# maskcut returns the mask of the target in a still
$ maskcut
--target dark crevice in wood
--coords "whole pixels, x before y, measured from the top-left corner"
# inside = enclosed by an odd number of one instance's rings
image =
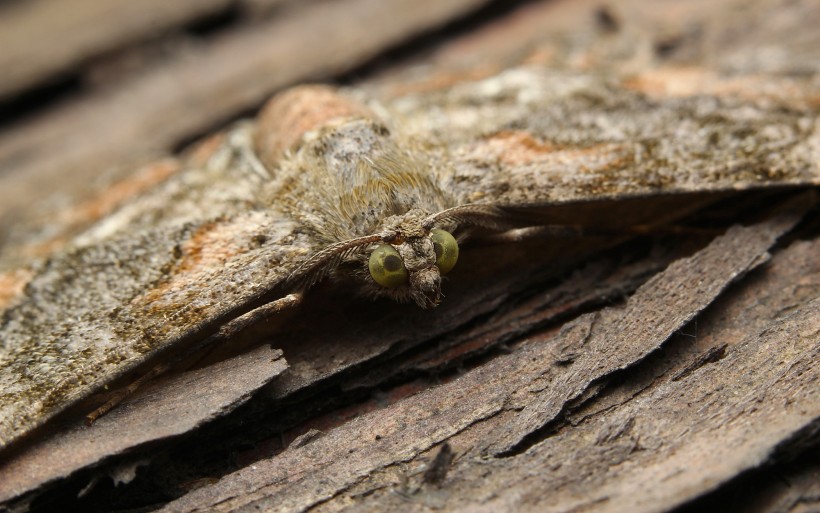
[[[87,76],[99,62],[116,61],[119,56],[128,54],[147,46],[157,46],[162,40],[169,40],[185,35],[200,39],[213,38],[230,29],[236,28],[244,19],[241,7],[238,2],[234,2],[225,9],[204,15],[164,33],[156,34],[146,34],[142,39],[125,46],[101,50],[98,54],[90,56],[68,72],[62,72],[48,77],[43,81],[28,89],[4,98],[0,98],[0,130],[10,127],[24,119],[32,117],[62,103],[68,102],[79,93],[90,90],[95,85],[86,80]]]
[[[820,200],[815,205],[804,217],[792,231],[780,239],[772,249],[775,250],[787,247],[798,240],[802,240],[806,241],[815,239],[820,237]],[[816,194],[820,197],[820,191]]]
[[[391,47],[387,47],[376,56],[338,75],[326,75],[303,78],[301,82],[314,83],[323,83],[350,86],[361,82],[385,69],[418,59],[428,54],[447,40],[455,38],[462,34],[467,34],[512,12],[526,4],[537,3],[538,0],[491,0],[483,7],[465,16],[418,35]],[[229,117],[219,119],[195,132],[175,142],[171,147],[172,154],[181,152],[207,135],[219,130],[233,122],[256,115],[263,105],[259,104],[234,113]]]
[[[355,67],[351,70],[337,77],[336,82],[342,85],[353,85],[385,69],[400,66],[400,63],[410,61],[427,55],[436,48],[440,48],[443,42],[456,39],[460,36],[474,32],[487,25],[512,13],[526,5],[538,3],[538,0],[490,0],[482,7],[463,17],[450,21],[439,27],[421,34],[416,37],[401,44],[385,50],[375,57]]]
[[[80,70],[73,70],[72,72],[53,76],[48,80],[13,97],[7,98],[0,98],[0,131],[8,130],[23,119],[31,116],[38,112],[43,112],[63,101],[78,94],[86,86]]]
[[[523,454],[534,446],[559,434],[565,428],[574,426],[569,419],[570,414],[579,409],[601,395],[606,393],[606,388],[615,384],[628,380],[630,375],[641,363],[632,368],[617,370],[589,384],[586,391],[594,391],[587,396],[586,392],[575,400],[567,402],[553,420],[549,421],[541,427],[531,432],[517,444],[508,450],[498,453],[495,458],[511,458]],[[597,415],[619,405],[615,404],[594,413]]]
[[[228,8],[203,17],[195,20],[180,28],[186,33],[192,36],[202,38],[213,37],[239,24],[242,20],[242,11],[238,3],[232,3]]]
[[[726,356],[727,343],[711,348],[706,352],[695,359],[691,364],[687,366],[672,377],[673,382],[684,378],[705,365],[718,362]],[[697,330],[696,321],[695,323],[695,330]]]

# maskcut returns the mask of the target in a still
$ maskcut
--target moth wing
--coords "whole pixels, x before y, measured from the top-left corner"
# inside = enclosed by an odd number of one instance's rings
[[[151,191],[127,201],[71,238],[71,242],[34,266],[13,268],[4,274],[24,280],[13,297],[6,297],[0,328],[0,447],[5,446],[91,393],[169,350],[201,337],[253,306],[285,295],[283,282],[315,249],[309,239],[297,231],[294,224],[256,202],[269,177],[243,155],[244,132],[240,129],[228,134],[206,162],[182,167]],[[7,267],[32,247],[16,247],[5,253]]]
[[[589,74],[557,70],[515,69],[481,81],[458,84],[444,95],[437,91],[384,100],[385,106],[437,175],[443,189],[455,195],[458,204],[490,204],[515,210],[536,209],[548,205],[589,201],[601,202],[679,193],[757,189],[783,185],[820,185],[816,127],[799,109],[788,109],[774,102],[756,102],[730,97],[652,97]]]

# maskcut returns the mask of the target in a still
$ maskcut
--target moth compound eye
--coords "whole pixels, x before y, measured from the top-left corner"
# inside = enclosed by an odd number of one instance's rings
[[[457,242],[453,236],[446,231],[439,229],[433,229],[430,233],[436,255],[436,265],[442,274],[445,274],[453,268],[458,260],[459,250]]]
[[[376,248],[372,253],[369,260],[369,270],[371,275],[376,282],[383,287],[388,288],[393,288],[398,287],[406,283],[408,279],[408,274],[403,261],[398,252],[394,247],[388,244],[384,244]]]

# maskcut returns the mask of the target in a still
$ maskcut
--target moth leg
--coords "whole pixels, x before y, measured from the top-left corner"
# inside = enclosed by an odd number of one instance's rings
[[[258,307],[245,314],[230,321],[222,326],[217,333],[206,339],[206,345],[222,340],[230,339],[243,330],[268,318],[278,314],[284,311],[297,306],[301,303],[303,297],[303,293],[293,293]],[[209,340],[215,337],[217,340]]]
[[[599,237],[632,237],[652,234],[657,235],[675,234],[716,236],[720,234],[721,230],[673,225],[661,226],[637,225],[614,228],[605,228],[576,225],[543,225],[512,229],[503,232],[491,234],[483,234],[474,238],[484,245],[504,244],[539,238],[564,238],[588,236]]]
[[[302,299],[302,293],[294,293],[261,306],[226,323],[215,333],[176,357],[158,364],[146,373],[127,385],[112,392],[105,403],[87,415],[85,419],[87,425],[90,425],[117,406],[125,399],[133,394],[146,383],[167,371],[175,365],[192,354],[210,345],[230,339],[248,327],[274,315],[298,305]]]
[[[482,233],[476,236],[468,235],[468,239],[477,241],[483,245],[501,245],[539,238],[559,238],[578,237],[586,234],[582,228],[573,226],[561,226],[550,225],[546,226],[535,226],[512,229],[496,233]]]
[[[163,362],[154,367],[149,371],[127,385],[112,392],[105,403],[90,413],[86,415],[85,421],[88,426],[92,425],[95,421],[113,409],[126,398],[136,392],[142,385],[167,371],[173,365],[169,362]]]

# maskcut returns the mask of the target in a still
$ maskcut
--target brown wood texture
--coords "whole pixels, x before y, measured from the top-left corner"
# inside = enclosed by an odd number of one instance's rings
[[[481,5],[484,0],[416,1],[349,0],[340,2],[298,2],[294,7],[253,22],[249,22],[205,40],[190,42],[121,79],[112,76],[111,87],[103,86],[55,107],[43,114],[24,119],[0,133],[0,176],[4,177],[0,195],[0,216],[26,204],[26,199],[48,190],[57,193],[86,191],[87,181],[107,169],[157,156],[248,110],[258,107],[272,92],[300,81],[329,77],[352,69],[374,57],[385,49]],[[118,25],[118,19],[128,13],[115,13],[109,24]],[[125,2],[142,12],[145,7]],[[22,36],[33,37],[32,31]],[[77,26],[74,31],[86,32]],[[22,40],[15,47],[26,45]]]
[[[95,464],[105,457],[123,452],[124,448],[132,448],[185,433],[233,410],[249,399],[252,394],[288,367],[280,351],[264,347],[205,368],[180,374],[162,384],[158,397],[149,385],[141,394],[141,400],[151,405],[147,408],[141,407],[139,400],[105,415],[91,426],[76,426],[72,432],[49,438],[28,453],[30,457],[13,460],[2,468],[2,501],[33,489],[45,482],[65,477],[77,470]],[[36,467],[38,461],[49,461],[48,467]],[[196,390],[196,400],[191,400],[191,390]],[[219,379],[224,374],[229,374],[231,379]]]
[[[820,510],[820,316],[820,246],[816,196],[772,193],[691,201],[623,202],[608,211],[551,208],[562,223],[596,218],[603,232],[652,217],[674,219],[702,210],[695,229],[661,233],[624,244],[629,234],[479,241],[467,246],[448,283],[446,303],[431,313],[355,298],[338,285],[323,283],[295,311],[252,328],[178,372],[161,377],[89,428],[79,420],[100,398],[81,404],[0,456],[0,507],[15,511],[81,510],[244,511],[734,511],[799,512]],[[527,134],[553,134],[550,127],[509,112],[510,129],[455,146],[457,166],[486,169],[498,161],[521,171],[521,181],[545,169],[572,167],[573,179],[551,181],[557,194],[574,190],[614,153],[601,144],[584,154],[571,136],[590,127],[620,137],[613,112],[653,130],[676,122],[655,112],[716,111],[715,123],[748,121],[754,132],[724,134],[733,140],[783,141],[768,165],[747,165],[758,148],[734,146],[736,154],[692,156],[687,173],[701,180],[715,164],[751,175],[817,177],[820,169],[820,11],[812,1],[693,2],[628,0],[606,5],[589,0],[494,3],[456,31],[412,39],[485,6],[483,1],[181,2],[165,4],[77,1],[69,15],[44,0],[3,4],[0,24],[1,64],[15,71],[0,89],[2,99],[45,85],[66,73],[84,77],[79,91],[4,124],[0,132],[0,245],[0,255],[20,268],[0,269],[0,306],[23,294],[35,263],[144,193],[173,183],[186,162],[206,163],[227,132],[207,138],[183,155],[136,167],[259,107],[270,94],[291,84],[358,71],[352,94],[381,101],[409,134],[482,126],[463,94],[489,76],[480,94],[504,98],[529,76],[515,68],[521,65],[553,73],[550,90],[584,90],[568,108],[561,146]],[[210,15],[234,20],[211,34],[191,37],[187,27]],[[607,94],[621,89],[643,98],[633,112]],[[696,130],[687,125],[663,149],[673,155]],[[375,59],[408,40],[401,57]],[[489,181],[475,189],[509,192]],[[299,134],[283,134],[279,143],[286,148]],[[605,96],[582,81],[609,87]],[[774,122],[755,126],[763,112]],[[688,165],[674,160],[673,173]]]
[[[31,2],[20,2],[2,6],[0,13],[0,47],[4,48],[0,61],[0,66],[5,72],[0,91],[0,98],[7,97],[48,80],[61,73],[71,72],[93,58],[131,43],[146,39],[183,24],[225,10],[231,3],[225,0],[178,2],[144,2],[139,4],[123,1],[99,2],[95,0],[76,0],[69,2],[57,2],[46,0],[38,0]]]

